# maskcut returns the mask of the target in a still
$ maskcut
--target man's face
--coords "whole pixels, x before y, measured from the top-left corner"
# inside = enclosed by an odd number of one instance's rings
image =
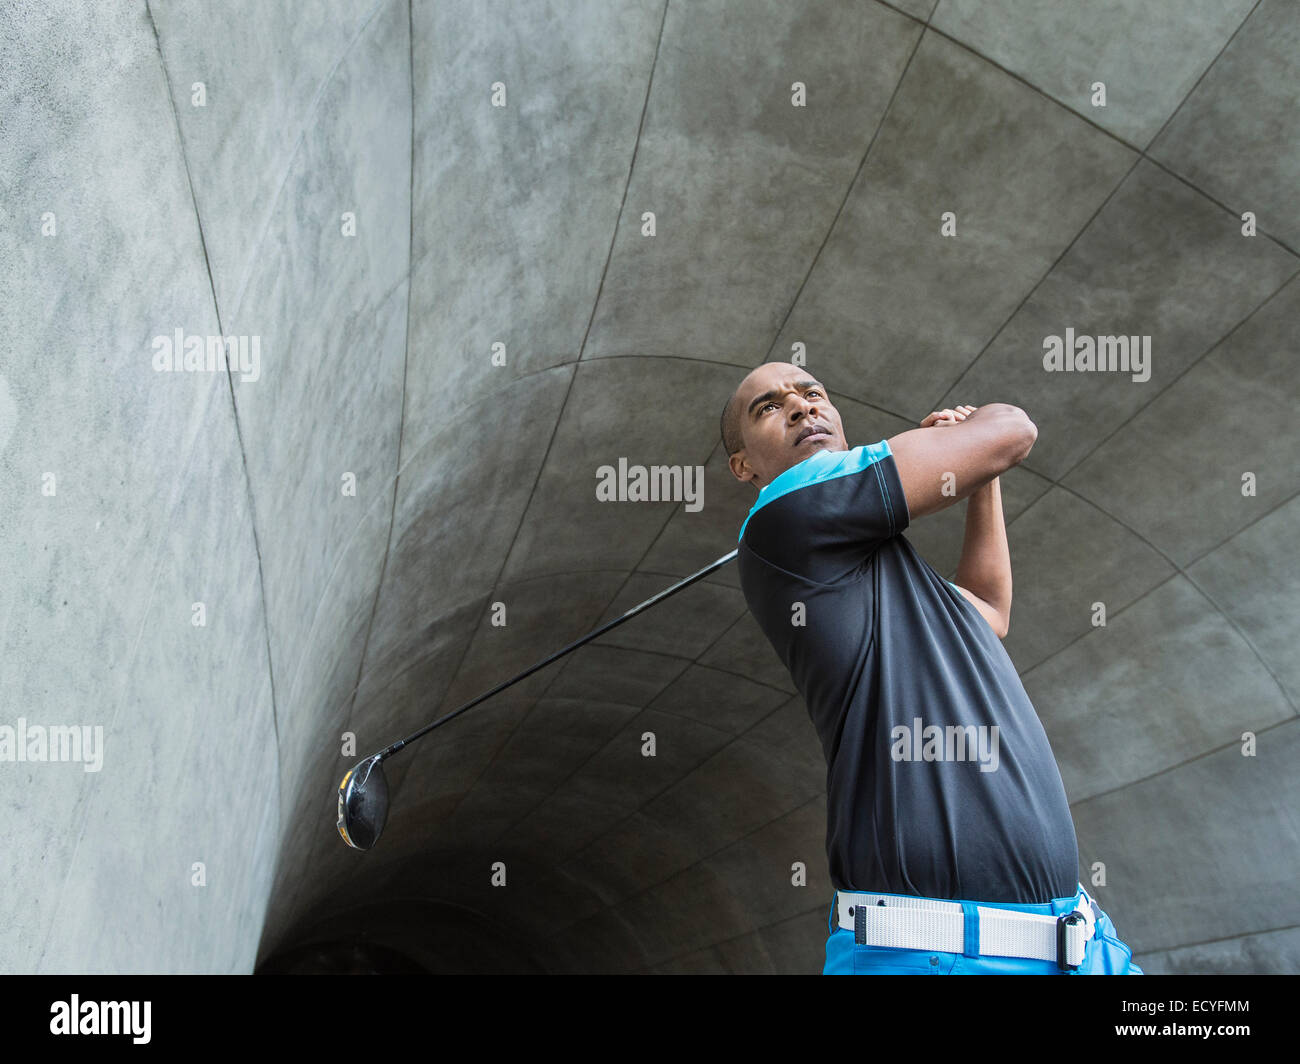
[[[827,398],[826,390],[805,368],[786,363],[769,363],[755,369],[742,383],[737,393],[739,420],[744,447],[729,458],[729,466],[738,480],[755,482],[761,489],[781,473],[821,450],[838,451],[848,450],[839,414]]]

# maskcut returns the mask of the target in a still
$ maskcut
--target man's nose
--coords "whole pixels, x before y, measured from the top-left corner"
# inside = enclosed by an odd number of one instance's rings
[[[796,402],[791,417],[791,421],[797,421],[800,416],[810,416],[818,410],[818,403],[800,397],[796,397]]]

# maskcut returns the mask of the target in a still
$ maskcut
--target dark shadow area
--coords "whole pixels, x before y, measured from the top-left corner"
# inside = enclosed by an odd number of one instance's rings
[[[464,907],[418,899],[406,899],[352,909],[290,937],[289,943],[256,969],[255,974],[434,974],[548,974],[527,944],[515,940],[492,920]]]

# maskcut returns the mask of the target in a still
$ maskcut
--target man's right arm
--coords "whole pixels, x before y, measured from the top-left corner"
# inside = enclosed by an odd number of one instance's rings
[[[1037,428],[1022,409],[1010,404],[996,403],[981,406],[959,423],[908,430],[888,439],[912,520],[939,511],[966,497],[1024,459],[1030,451],[1037,437]]]

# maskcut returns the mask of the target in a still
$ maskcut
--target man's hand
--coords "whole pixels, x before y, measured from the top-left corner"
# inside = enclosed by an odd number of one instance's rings
[[[920,427],[887,438],[905,496],[911,520],[934,513],[967,497],[1026,457],[1037,437],[1037,428],[1022,409],[1006,403],[989,403],[978,408],[965,406],[949,411],[936,411],[927,416]],[[928,427],[945,427],[950,430],[941,434],[924,431]]]
[[[959,405],[955,410],[951,408],[930,413],[920,424],[921,428],[939,425],[950,425],[964,421],[969,414],[974,412],[977,408],[969,405]]]

